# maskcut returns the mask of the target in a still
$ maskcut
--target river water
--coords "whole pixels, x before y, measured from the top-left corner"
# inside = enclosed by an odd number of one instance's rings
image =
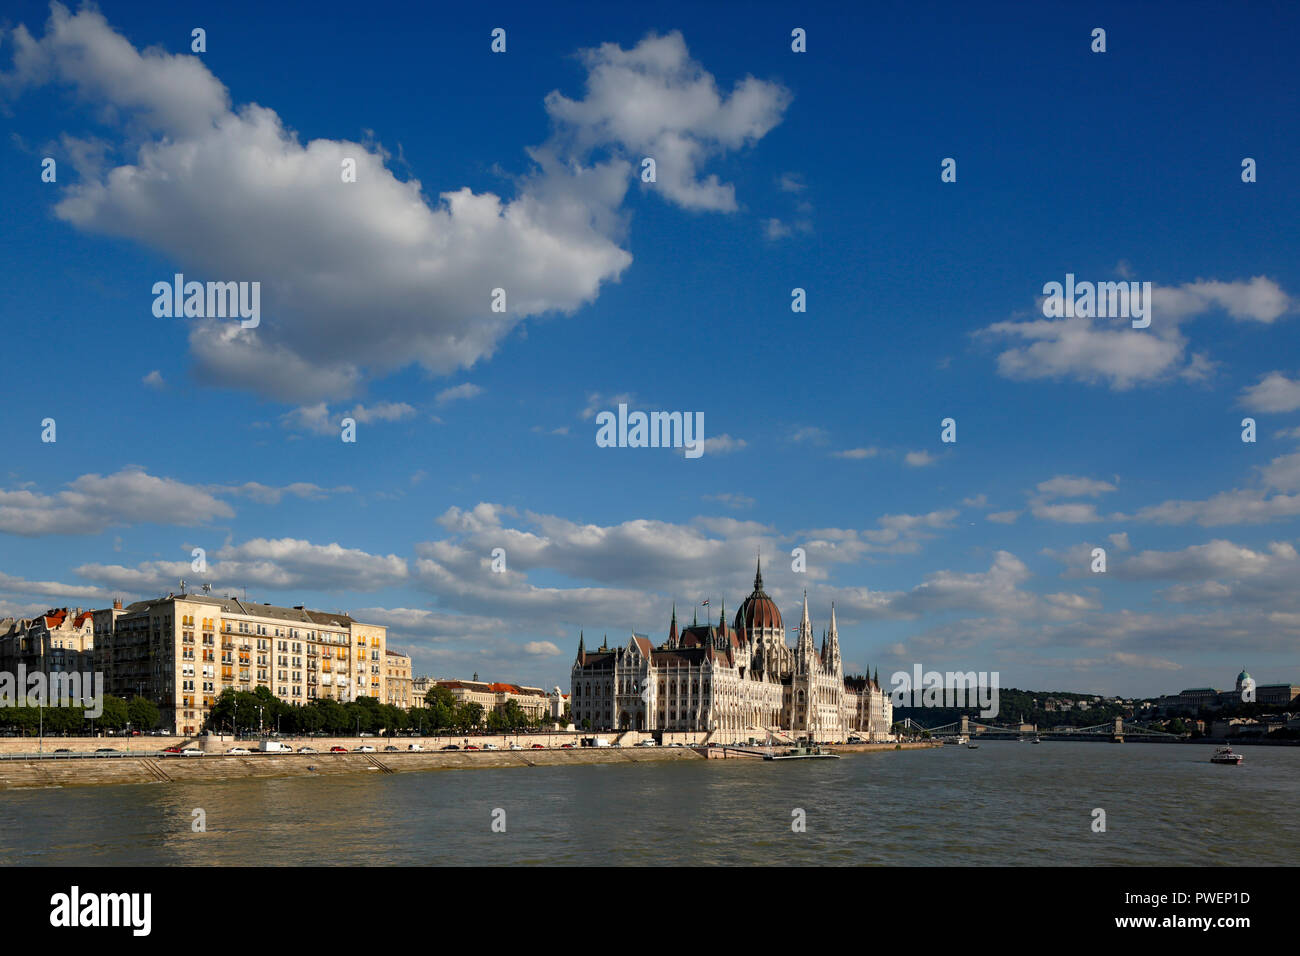
[[[848,755],[837,761],[689,761],[336,776],[0,792],[0,863],[34,865],[312,865],[537,864],[707,865],[712,864],[999,865],[1282,865],[1300,860],[1300,747],[1247,747],[1242,767],[1211,765],[1209,745],[983,742],[976,751],[964,747]],[[192,831],[195,809],[204,810],[207,832]],[[1106,832],[1094,832],[1094,808],[1105,811]],[[796,833],[801,809],[807,829]]]

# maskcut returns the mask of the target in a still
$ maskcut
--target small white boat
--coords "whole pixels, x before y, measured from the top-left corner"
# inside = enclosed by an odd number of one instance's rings
[[[966,743],[967,749],[978,749],[979,745],[976,743]]]
[[[1237,754],[1229,747],[1222,747],[1215,751],[1209,761],[1218,764],[1223,764],[1240,765],[1244,759],[1243,755]]]

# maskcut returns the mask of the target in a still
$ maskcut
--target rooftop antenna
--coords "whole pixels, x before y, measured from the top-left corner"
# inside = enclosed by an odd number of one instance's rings
[[[202,586],[202,590],[204,594],[210,594],[212,590],[212,585],[209,583],[204,583]]]
[[[187,582],[182,579],[178,582],[179,584],[179,592],[182,594],[186,594]]]

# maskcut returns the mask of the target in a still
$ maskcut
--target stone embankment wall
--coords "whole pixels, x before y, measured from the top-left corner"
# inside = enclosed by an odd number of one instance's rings
[[[369,773],[382,774],[415,771],[591,764],[617,764],[701,759],[699,752],[686,748],[587,748],[571,750],[344,754],[261,754],[245,756],[168,757],[136,756],[18,760],[0,760],[0,789],[161,782],[189,782],[262,777],[306,776],[318,774]]]
[[[383,753],[214,755],[202,757],[159,757],[143,754],[117,756],[0,760],[0,790],[31,788],[115,784],[215,781],[233,779],[361,773],[384,774],[413,771],[556,766],[586,764],[619,764],[723,758],[723,748],[694,749],[673,747],[635,748],[623,747],[510,751],[448,752],[442,751]],[[940,745],[931,741],[918,743],[845,745],[829,749],[844,753],[926,748]]]

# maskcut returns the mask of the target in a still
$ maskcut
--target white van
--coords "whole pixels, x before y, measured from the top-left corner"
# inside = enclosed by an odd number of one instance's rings
[[[592,746],[600,748],[609,747],[611,743],[605,738],[597,737],[593,739]]]

